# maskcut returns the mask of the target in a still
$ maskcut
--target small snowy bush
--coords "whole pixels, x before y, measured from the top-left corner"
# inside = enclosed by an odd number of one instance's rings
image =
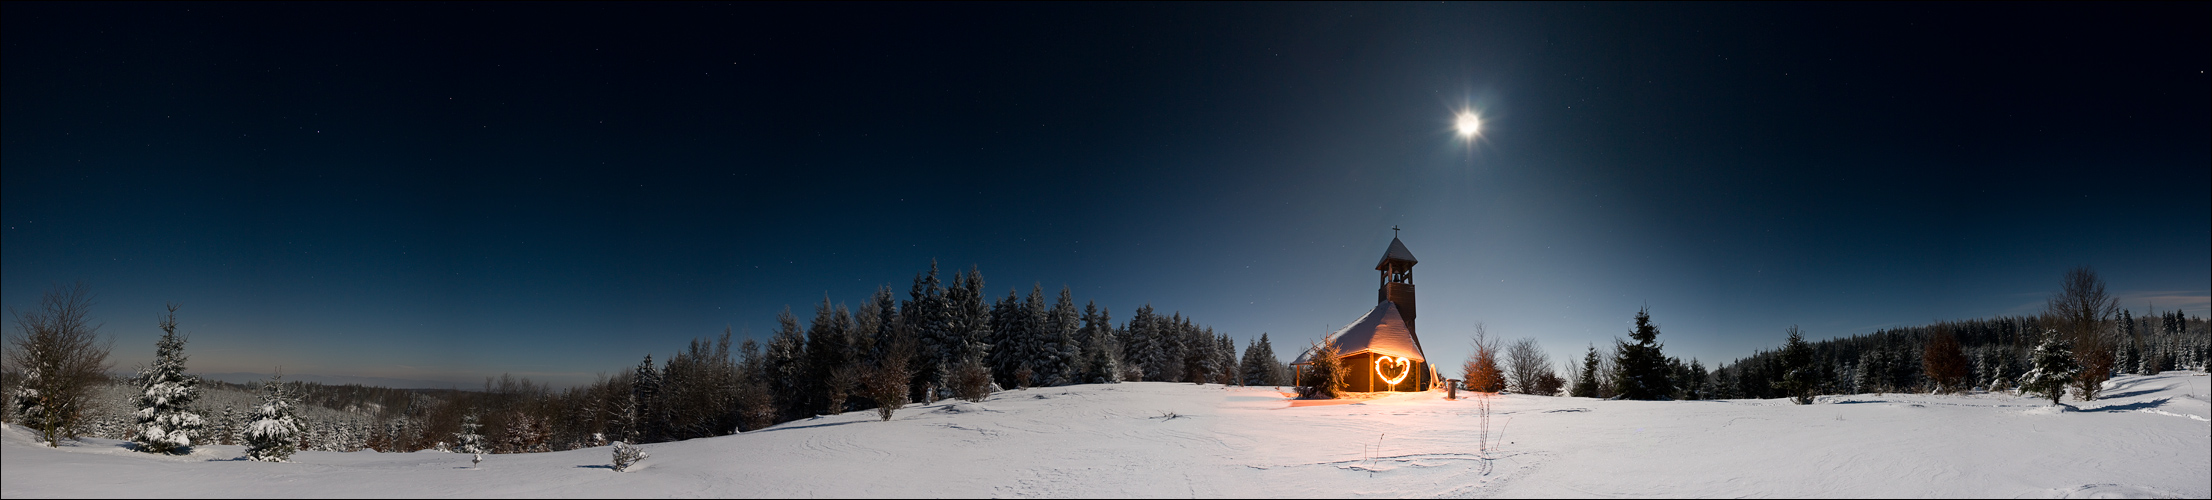
[[[300,448],[301,424],[294,414],[293,407],[285,394],[279,377],[264,384],[265,392],[263,402],[256,410],[253,421],[249,423],[245,432],[246,458],[256,461],[284,462]]]
[[[650,456],[641,449],[624,442],[616,441],[613,447],[612,469],[617,472],[626,472],[628,468]]]
[[[486,438],[478,433],[480,426],[477,416],[472,413],[464,416],[460,432],[455,434],[456,440],[453,451],[459,453],[473,454],[472,467],[481,462],[486,451]]]
[[[2026,391],[2050,397],[2055,406],[2065,393],[2066,384],[2074,379],[2082,368],[2074,356],[2072,342],[2054,330],[2049,330],[2035,348],[2032,359],[2033,369],[2024,376],[2021,384]]]

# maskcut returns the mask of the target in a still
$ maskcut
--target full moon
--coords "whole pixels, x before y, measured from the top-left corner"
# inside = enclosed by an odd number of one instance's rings
[[[1480,124],[1478,117],[1471,113],[1461,113],[1456,120],[1456,128],[1459,134],[1465,137],[1470,137],[1479,132]]]

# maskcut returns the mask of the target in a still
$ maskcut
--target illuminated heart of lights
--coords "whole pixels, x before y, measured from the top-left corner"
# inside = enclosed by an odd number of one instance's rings
[[[1386,384],[1395,385],[1407,378],[1411,372],[1410,362],[1406,357],[1378,356],[1374,364],[1376,372]],[[1393,376],[1389,374],[1386,365],[1394,365],[1398,375]]]

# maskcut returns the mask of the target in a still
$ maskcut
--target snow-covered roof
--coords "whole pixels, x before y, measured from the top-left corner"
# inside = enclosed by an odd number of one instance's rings
[[[1382,301],[1375,308],[1355,322],[1331,334],[1326,338],[1335,340],[1341,356],[1348,356],[1364,352],[1374,352],[1382,355],[1402,357],[1416,361],[1426,360],[1394,302]],[[1311,353],[1310,349],[1299,356],[1293,364],[1306,364]]]
[[[1411,263],[1417,263],[1418,261],[1403,244],[1398,238],[1394,237],[1390,243],[1385,254],[1376,266],[1376,270],[1386,270],[1386,264],[1391,260],[1402,260]]]

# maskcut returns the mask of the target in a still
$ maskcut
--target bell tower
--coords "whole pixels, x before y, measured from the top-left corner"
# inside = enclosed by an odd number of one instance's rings
[[[1393,302],[1406,323],[1407,330],[1417,332],[1415,327],[1417,312],[1415,301],[1415,287],[1411,282],[1411,269],[1419,262],[1395,235],[1399,228],[1393,225],[1394,236],[1381,260],[1377,264],[1376,268],[1381,274],[1381,283],[1378,292],[1378,302],[1385,301]]]

